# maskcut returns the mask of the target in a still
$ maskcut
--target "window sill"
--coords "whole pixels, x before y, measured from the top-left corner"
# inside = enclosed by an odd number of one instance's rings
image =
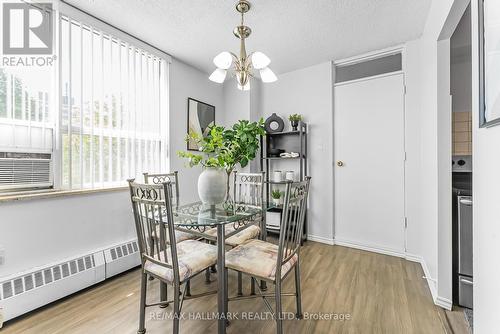
[[[82,195],[107,192],[122,191],[127,190],[129,186],[118,186],[120,187],[115,187],[96,189],[67,190],[55,190],[33,191],[28,191],[17,193],[12,193],[8,194],[0,195],[0,203],[5,202],[27,200],[42,199],[51,198],[72,196],[77,195]]]

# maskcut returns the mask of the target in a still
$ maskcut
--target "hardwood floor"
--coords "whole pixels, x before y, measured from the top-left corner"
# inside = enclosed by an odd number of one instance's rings
[[[301,275],[304,316],[328,315],[332,320],[320,319],[286,320],[283,325],[286,333],[468,333],[464,318],[458,312],[446,312],[434,305],[419,264],[392,257],[339,246],[330,246],[308,241],[302,249],[301,260]],[[2,333],[45,333],[136,333],[138,322],[140,269],[135,269],[110,280],[40,309],[18,319],[5,323]],[[239,319],[233,320],[227,329],[227,333],[275,333],[275,325],[266,312],[266,308],[261,298],[230,302],[229,308]],[[217,324],[215,320],[206,318],[213,312],[217,312],[217,298],[213,295],[198,299],[185,301],[182,311],[186,317],[203,317],[203,319],[181,319],[181,333],[217,333]],[[164,309],[153,307],[146,312],[146,327],[148,333],[171,333],[171,320],[167,319],[172,307]],[[202,292],[216,287],[216,282],[206,285],[202,274],[193,280],[192,293]],[[295,314],[295,301],[293,297],[283,297],[283,311]],[[149,302],[158,297],[158,281],[149,282]],[[236,274],[230,273],[230,297],[236,293]],[[293,275],[289,275],[285,283],[285,292],[294,292]],[[249,280],[245,279],[245,293],[249,292]],[[244,312],[252,312],[243,320]],[[262,318],[249,321],[250,316]],[[345,315],[345,320],[336,318]]]

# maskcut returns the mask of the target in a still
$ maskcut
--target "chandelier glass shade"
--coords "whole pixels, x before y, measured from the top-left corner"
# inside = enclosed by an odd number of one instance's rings
[[[244,25],[244,14],[250,10],[250,3],[245,0],[241,0],[236,4],[236,9],[241,15],[241,24],[234,29],[233,33],[240,41],[240,52],[238,56],[234,53],[226,51],[220,53],[214,57],[213,62],[217,68],[209,77],[210,80],[217,83],[223,83],[229,71],[233,77],[233,71],[237,82],[238,89],[245,91],[250,90],[250,82],[254,75],[254,70],[258,71],[262,82],[267,83],[276,81],[277,77],[272,70],[268,67],[271,61],[264,53],[258,51],[247,55],[245,43],[245,39],[249,37],[251,33],[251,29]]]

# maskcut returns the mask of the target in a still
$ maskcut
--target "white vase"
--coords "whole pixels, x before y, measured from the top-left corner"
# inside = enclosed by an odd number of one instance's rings
[[[199,177],[198,182],[198,193],[201,200],[203,204],[214,205],[222,203],[224,201],[226,194],[227,177],[227,173],[223,169],[211,168],[205,168]]]

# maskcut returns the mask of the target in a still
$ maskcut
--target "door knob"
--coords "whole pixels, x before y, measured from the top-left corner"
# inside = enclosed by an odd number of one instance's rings
[[[343,167],[344,165],[343,161],[339,160],[338,162],[337,160],[337,166],[339,167]]]

